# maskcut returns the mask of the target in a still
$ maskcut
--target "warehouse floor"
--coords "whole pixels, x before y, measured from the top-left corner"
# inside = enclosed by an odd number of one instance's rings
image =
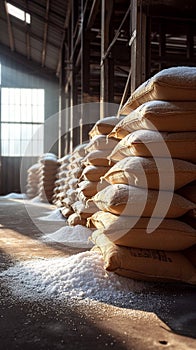
[[[174,349],[179,350],[196,348],[196,317],[195,290],[192,286],[178,285],[156,285],[154,291],[154,298],[160,301],[160,305],[154,311],[147,307],[151,302],[152,294],[147,293],[142,297],[149,302],[144,304],[143,308],[133,304],[128,308],[123,305],[106,304],[102,302],[74,300],[58,301],[29,301],[14,297],[8,285],[1,283],[0,292],[0,339],[1,349],[6,350],[19,349],[23,350],[28,349],[45,349],[49,350],[62,349],[101,349],[108,348],[137,350],[144,349]],[[37,206],[29,203],[25,205],[22,200],[0,199],[0,271],[4,270],[17,261],[21,261],[41,257],[45,258],[67,256],[81,252],[81,249],[69,248],[60,244],[46,244],[39,240],[42,230],[56,231],[56,222],[38,222],[37,217],[49,210],[53,210],[53,206]],[[64,225],[63,221],[60,225]]]

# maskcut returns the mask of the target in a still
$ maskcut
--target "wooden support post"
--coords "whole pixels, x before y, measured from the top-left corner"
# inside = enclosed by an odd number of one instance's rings
[[[114,69],[112,73],[112,68],[113,68],[110,61],[109,55],[103,60],[106,51],[110,43],[111,37],[111,31],[110,22],[113,9],[113,3],[112,1],[102,0],[101,5],[101,61],[100,84],[100,117],[101,119],[105,117],[105,116],[108,112],[104,106],[104,102],[111,102],[110,88],[114,82],[113,83]]]
[[[163,67],[162,62],[165,56],[166,46],[165,28],[164,23],[161,21],[160,21],[159,26],[159,72]]]
[[[81,79],[82,97],[82,101],[83,103],[87,103],[89,102],[90,86],[90,37],[88,32],[83,32],[82,39],[81,66]]]
[[[59,128],[58,147],[58,153],[59,157],[60,157],[64,156],[65,148],[65,138],[66,128],[65,113],[66,103],[65,98],[66,100],[65,91],[65,60],[66,54],[65,43],[62,47],[61,69],[61,73],[59,77],[59,96],[60,94],[59,103]]]
[[[131,72],[132,70],[131,79],[131,94],[146,78],[146,15],[142,11],[142,4],[141,0],[132,0],[131,13],[131,34],[132,34],[130,42],[131,50]]]
[[[8,33],[9,39],[9,43],[11,51],[14,51],[15,49],[14,38],[13,34],[12,27],[9,14],[8,10],[7,1],[4,1],[6,15],[7,19]]]

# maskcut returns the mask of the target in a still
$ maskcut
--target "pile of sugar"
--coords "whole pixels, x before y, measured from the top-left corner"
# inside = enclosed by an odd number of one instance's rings
[[[67,246],[78,248],[91,248],[93,245],[91,241],[89,239],[92,233],[93,232],[89,229],[81,225],[77,225],[73,227],[67,226],[63,227],[56,231],[52,233],[46,234],[42,236],[42,240],[48,242],[57,242],[63,244]]]
[[[49,299],[64,300],[68,298],[77,299],[93,300],[107,302],[112,300],[116,301],[126,297],[131,298],[131,293],[141,291],[146,287],[143,283],[124,278],[112,273],[106,273],[102,257],[97,252],[87,251],[65,258],[38,259],[34,260],[20,262],[6,270],[0,273],[0,279],[7,283],[14,295],[21,298],[34,300],[41,299]]]
[[[60,208],[56,208],[58,209],[51,211],[53,212],[47,212],[48,215],[47,216],[39,217],[38,219],[42,221],[61,221],[65,222],[66,220],[62,215],[60,210],[62,209]]]
[[[39,196],[37,196],[29,200],[31,203],[41,203]]]
[[[0,200],[1,198],[4,199],[26,199],[27,197],[25,193],[17,193],[11,192],[13,193],[10,193],[4,196],[0,196]]]

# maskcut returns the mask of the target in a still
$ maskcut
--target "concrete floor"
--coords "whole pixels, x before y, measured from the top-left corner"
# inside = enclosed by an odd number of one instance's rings
[[[136,303],[130,307],[123,306],[123,302],[117,305],[92,301],[88,303],[80,301],[67,300],[63,302],[41,301],[26,301],[14,298],[8,287],[3,284],[0,288],[0,349],[5,350],[19,349],[23,350],[30,349],[34,350],[77,349],[103,349],[114,348],[118,350],[164,349],[165,348],[175,350],[196,349],[196,319],[195,288],[183,285],[165,285],[161,284],[153,285],[154,293],[144,294],[142,298],[149,302],[145,303]],[[57,222],[41,222],[36,219],[53,207],[45,205],[40,207],[18,200],[11,200],[0,199],[0,271],[6,269],[16,261],[41,257],[68,256],[78,253],[81,249],[68,248],[59,244],[45,244],[39,240],[41,232],[52,232],[57,230]],[[155,311],[151,306],[151,298],[158,303]],[[60,222],[58,228],[65,224]]]

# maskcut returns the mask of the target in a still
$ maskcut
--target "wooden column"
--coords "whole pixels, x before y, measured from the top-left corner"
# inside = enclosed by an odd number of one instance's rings
[[[58,151],[59,157],[63,157],[64,156],[65,148],[65,136],[66,130],[65,111],[66,105],[65,86],[65,82],[66,78],[65,74],[66,64],[65,66],[66,56],[66,51],[65,42],[62,48],[61,68],[61,71],[59,77],[59,96],[60,94],[59,103],[59,136],[58,143],[59,141],[58,147]]]
[[[83,32],[82,39],[82,43],[81,62],[81,73],[82,77],[81,81],[82,95],[82,101],[83,103],[87,103],[89,102],[90,88],[90,37],[89,32],[84,30]]]
[[[111,37],[111,25],[110,27],[113,7],[113,1],[103,0],[102,0],[101,5],[101,61],[100,84],[100,118],[102,119],[108,112],[104,106],[104,102],[112,102],[110,86],[114,85],[114,69],[113,69],[109,55],[104,59],[103,59],[106,51],[110,43]]]
[[[146,16],[144,12],[143,14],[142,7],[142,0],[132,0],[131,15],[131,38],[130,42],[131,50],[131,92],[133,92],[141,83],[145,81],[146,77]]]

